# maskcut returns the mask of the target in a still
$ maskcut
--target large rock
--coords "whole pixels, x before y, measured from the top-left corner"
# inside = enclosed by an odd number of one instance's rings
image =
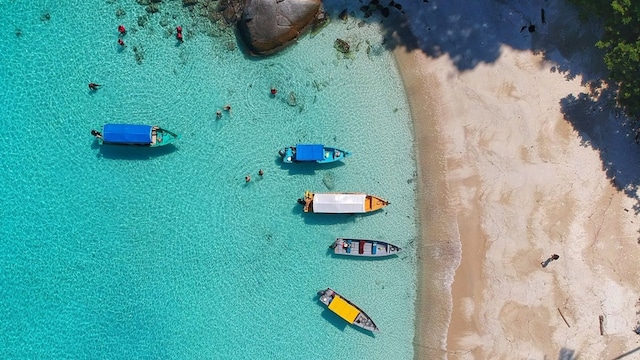
[[[321,10],[321,0],[245,0],[242,17],[239,23],[239,29],[251,53],[255,55],[267,55],[272,54],[282,49],[298,38],[314,21],[315,17]]]

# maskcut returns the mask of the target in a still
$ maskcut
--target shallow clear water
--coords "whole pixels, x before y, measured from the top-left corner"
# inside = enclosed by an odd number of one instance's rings
[[[382,47],[377,28],[335,21],[314,37],[306,36],[282,54],[264,59],[247,58],[237,47],[232,31],[207,30],[207,22],[192,18],[179,1],[165,1],[142,28],[137,20],[147,12],[133,1],[0,1],[0,20],[5,31],[0,47],[0,149],[0,331],[0,353],[7,358],[226,358],[235,359],[264,358],[407,359],[413,357],[414,314],[417,229],[414,194],[415,167],[409,110],[393,59]],[[392,201],[386,211],[366,216],[304,215],[296,201],[306,191],[346,191],[374,193]],[[153,149],[97,146],[89,132],[107,122],[157,124],[182,135],[176,145]],[[375,238],[391,241],[407,249],[401,256],[379,262],[330,257],[327,247],[337,236]],[[331,166],[285,166],[278,160],[278,148],[300,142],[319,142],[344,148],[354,153],[345,163]],[[382,330],[374,337],[347,325],[317,302],[316,291],[330,286],[363,308]],[[353,59],[341,57],[332,46],[336,36],[362,45]],[[116,42],[118,23],[127,25],[126,48],[120,51]],[[185,43],[178,45],[170,31],[181,24],[187,34]],[[231,104],[233,109],[217,121],[215,111]],[[89,93],[88,82],[103,84],[97,92]],[[274,99],[268,93],[272,85],[280,90]],[[116,9],[124,9],[125,15],[117,18]],[[134,47],[143,58],[137,63]]]

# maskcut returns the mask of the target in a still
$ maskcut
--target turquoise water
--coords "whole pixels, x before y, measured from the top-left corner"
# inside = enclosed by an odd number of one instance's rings
[[[311,359],[320,356],[337,359],[410,359],[413,355],[416,254],[415,166],[409,110],[393,59],[383,48],[377,27],[334,21],[315,37],[307,36],[280,55],[264,59],[249,58],[239,50],[232,29],[220,31],[183,9],[180,1],[165,1],[142,28],[137,20],[147,12],[134,1],[0,1],[0,18],[5,34],[0,46],[0,153],[3,170],[0,174],[0,348],[1,358]],[[296,201],[306,191],[359,191],[377,194],[392,201],[386,211],[366,216],[304,215]],[[153,149],[97,146],[89,132],[108,122],[157,124],[182,135],[176,145]],[[278,148],[300,142],[322,142],[351,150],[355,154],[340,166],[283,166],[277,157]],[[360,261],[329,256],[328,246],[337,236],[375,238],[391,241],[407,249],[401,256],[383,261]],[[347,325],[317,302],[316,291],[330,286],[363,308],[382,330],[373,336]],[[354,58],[344,58],[332,48],[336,36],[362,45]],[[127,26],[126,48],[120,51],[116,42],[118,23]],[[185,43],[178,46],[170,30],[181,24],[187,34]],[[233,109],[217,121],[215,111],[231,104]],[[88,82],[103,84],[97,92],[89,93]],[[272,85],[280,90],[274,99],[268,92]],[[134,48],[143,56],[137,63]]]

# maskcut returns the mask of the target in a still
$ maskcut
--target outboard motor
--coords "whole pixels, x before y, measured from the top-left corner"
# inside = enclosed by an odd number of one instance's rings
[[[300,198],[296,200],[298,201],[297,202],[302,205],[305,205],[306,203],[304,199]]]

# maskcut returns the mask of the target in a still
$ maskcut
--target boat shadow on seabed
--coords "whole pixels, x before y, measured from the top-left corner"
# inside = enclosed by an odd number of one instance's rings
[[[100,145],[96,139],[90,148],[100,150],[96,153],[96,157],[101,158],[124,160],[145,160],[170,154],[177,151],[178,149],[175,145],[171,144],[159,147],[135,146],[104,145]]]
[[[323,171],[335,169],[347,165],[343,162],[339,161],[324,164],[320,164],[313,162],[307,163],[303,162],[295,163],[284,163],[279,156],[275,161],[276,165],[279,165],[282,169],[286,169],[289,175],[315,175],[319,171]]]

